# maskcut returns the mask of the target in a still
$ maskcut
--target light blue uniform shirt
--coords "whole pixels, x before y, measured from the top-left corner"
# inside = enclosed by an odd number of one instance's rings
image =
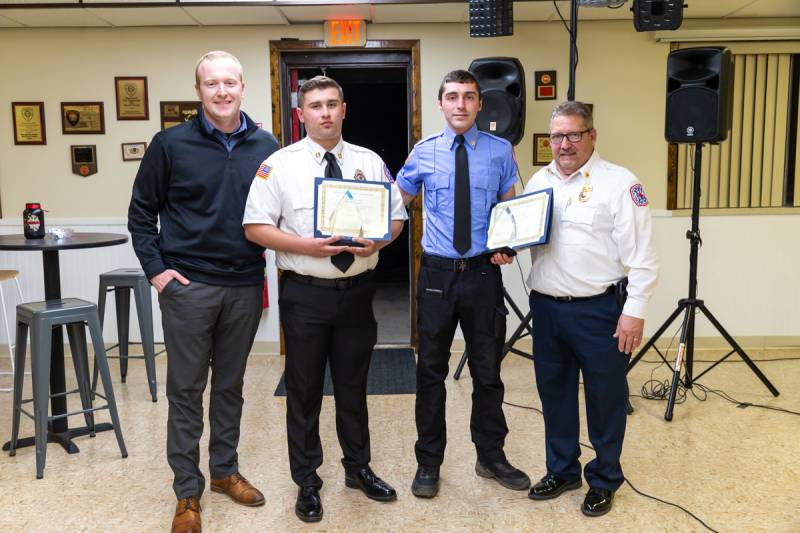
[[[207,120],[201,110],[201,121],[206,132],[220,140],[227,150],[229,154],[238,142],[240,142],[244,137],[247,127],[244,115],[240,110],[240,126],[236,131],[229,134],[220,131]]]
[[[510,143],[506,140],[481,131],[474,126],[464,134],[469,164],[472,236],[472,247],[463,255],[456,251],[452,243],[454,218],[454,199],[456,134],[448,127],[445,131],[421,140],[414,148],[397,176],[396,183],[406,193],[416,195],[424,183],[424,207],[426,215],[422,241],[424,253],[450,258],[465,258],[481,255],[487,251],[486,245],[490,210],[498,201],[498,197],[509,191],[514,185],[518,174]]]

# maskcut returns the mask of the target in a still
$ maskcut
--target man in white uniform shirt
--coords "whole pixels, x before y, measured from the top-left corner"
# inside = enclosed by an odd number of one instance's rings
[[[287,395],[287,430],[291,475],[300,488],[294,512],[303,522],[321,521],[323,511],[319,491],[323,483],[315,471],[322,463],[322,448],[319,435],[319,420],[326,362],[330,363],[335,399],[337,433],[342,450],[346,486],[362,490],[368,498],[380,501],[396,500],[396,491],[375,475],[369,467],[370,457],[366,383],[372,350],[377,339],[377,328],[371,305],[375,290],[371,272],[378,262],[378,250],[392,242],[355,238],[360,247],[340,245],[338,236],[314,238],[314,179],[320,177],[391,182],[391,240],[400,233],[407,217],[402,198],[381,158],[371,150],[344,142],[340,134],[346,109],[341,86],[329,77],[317,76],[305,82],[298,92],[299,119],[304,123],[308,137],[272,154],[260,167],[250,189],[243,222],[246,236],[249,240],[276,251],[276,264],[283,272],[280,288],[279,307],[286,349],[285,380]]]
[[[642,184],[630,171],[601,159],[594,148],[597,136],[590,107],[580,102],[564,102],[554,109],[550,123],[550,138],[554,160],[534,175],[525,186],[525,193],[552,187],[554,206],[550,243],[531,248],[532,266],[528,281],[533,319],[534,367],[545,420],[547,473],[528,493],[532,500],[550,499],[581,486],[578,397],[579,372],[583,376],[589,437],[597,456],[585,465],[583,474],[590,488],[580,509],[586,516],[599,516],[611,510],[614,493],[624,481],[620,460],[625,429],[628,391],[626,373],[630,353],[641,344],[646,306],[657,282],[657,262],[651,243],[651,220]],[[627,281],[627,300],[623,294]]]

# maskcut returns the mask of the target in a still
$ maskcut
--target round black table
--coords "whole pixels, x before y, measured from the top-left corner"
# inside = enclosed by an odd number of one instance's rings
[[[128,242],[128,237],[122,234],[102,233],[75,233],[69,237],[62,239],[55,239],[48,236],[42,239],[26,239],[23,234],[0,235],[0,251],[42,251],[45,300],[61,299],[59,250],[91,248],[119,245]],[[50,376],[51,416],[65,415],[67,411],[63,335],[61,326],[53,328],[52,336]],[[48,442],[58,442],[70,454],[80,452],[71,439],[78,436],[89,434],[90,430],[86,427],[69,429],[66,415],[52,421],[48,428]],[[34,445],[35,441],[34,436],[18,440],[17,448]],[[104,431],[112,428],[111,424],[104,423],[95,425],[95,432]],[[10,449],[7,441],[3,446],[3,450]]]

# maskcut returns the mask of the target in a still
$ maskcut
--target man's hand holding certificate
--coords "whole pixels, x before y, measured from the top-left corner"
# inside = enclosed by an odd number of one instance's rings
[[[548,242],[550,225],[552,214],[552,189],[549,188],[500,202],[493,207],[490,218],[487,242],[487,249],[494,251],[501,251],[505,249],[516,250]]]

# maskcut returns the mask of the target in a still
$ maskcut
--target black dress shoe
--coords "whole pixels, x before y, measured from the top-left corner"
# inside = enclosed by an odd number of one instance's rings
[[[556,498],[566,491],[576,489],[581,487],[582,483],[581,479],[574,481],[568,481],[552,474],[547,474],[536,484],[530,489],[528,497],[534,500],[544,500]]]
[[[319,490],[314,487],[300,487],[297,498],[295,508],[295,513],[299,519],[305,522],[318,522],[322,519],[323,511]]]
[[[480,459],[476,462],[475,471],[478,476],[495,480],[504,487],[514,490],[526,490],[530,485],[530,479],[524,472],[514,467],[506,460],[493,463],[482,463]]]
[[[418,497],[427,498],[432,498],[437,495],[439,487],[439,466],[431,466],[419,465],[411,487],[412,494]]]
[[[350,488],[359,489],[369,498],[378,501],[393,501],[397,499],[396,491],[392,487],[375,475],[369,466],[367,466],[355,472],[346,472],[345,477],[345,485]]]
[[[581,506],[581,510],[584,515],[593,517],[603,515],[607,513],[611,510],[613,502],[614,492],[606,489],[591,487],[590,488]]]

